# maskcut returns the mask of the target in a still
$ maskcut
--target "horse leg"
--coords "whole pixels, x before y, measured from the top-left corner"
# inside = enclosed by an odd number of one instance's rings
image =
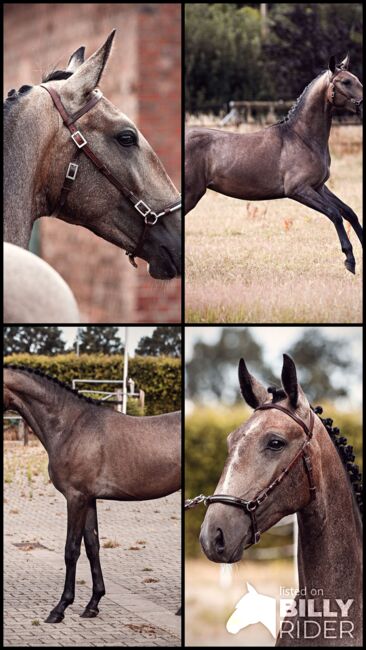
[[[331,202],[341,211],[342,215],[351,225],[355,231],[362,245],[363,243],[363,230],[360,224],[357,216],[351,208],[346,204],[342,201],[325,186],[324,185],[320,193],[323,193],[325,197],[328,197]]]
[[[63,620],[66,607],[73,603],[75,594],[75,582],[76,566],[80,553],[80,548],[88,507],[88,503],[83,495],[79,493],[75,493],[67,497],[67,513],[68,517],[67,528],[67,536],[65,548],[65,555],[66,573],[64,589],[60,601],[50,613],[45,622],[50,623],[58,623]]]
[[[93,591],[92,596],[89,602],[81,616],[87,618],[95,617],[99,613],[98,604],[102,596],[105,595],[105,589],[99,556],[100,543],[99,543],[98,526],[96,504],[96,498],[89,505],[87,513],[84,531],[84,540],[86,551],[90,564],[93,583]]]
[[[192,210],[205,193],[207,188],[202,174],[199,174],[197,169],[194,170],[188,159],[185,164],[185,189],[183,202],[184,208],[184,214],[186,214]]]
[[[321,194],[310,187],[305,187],[300,190],[299,189],[289,195],[290,198],[315,210],[322,213],[330,219],[335,226],[340,242],[342,250],[346,257],[345,263],[346,269],[355,274],[355,260],[351,243],[344,228],[343,221],[339,208],[336,207]]]

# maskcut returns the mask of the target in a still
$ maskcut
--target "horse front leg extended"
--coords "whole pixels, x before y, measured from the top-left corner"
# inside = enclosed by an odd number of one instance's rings
[[[84,531],[84,540],[86,551],[90,564],[93,583],[93,591],[92,596],[89,602],[81,616],[87,618],[95,617],[99,613],[98,604],[102,596],[106,594],[100,562],[99,553],[100,546],[99,542],[98,527],[96,504],[96,499],[91,502],[88,507]]]
[[[350,272],[355,273],[355,260],[351,243],[344,228],[343,221],[339,208],[334,205],[331,201],[322,194],[311,187],[304,187],[288,195],[288,197],[317,211],[322,213],[330,219],[335,226],[340,242],[342,250],[346,257],[344,264]]]
[[[71,496],[67,496],[67,535],[65,549],[65,555],[66,573],[64,589],[60,600],[56,607],[51,611],[45,622],[50,623],[58,623],[63,620],[66,607],[73,603],[75,594],[75,584],[76,566],[80,553],[80,547],[86,519],[88,507],[88,502],[84,495],[74,492]]]
[[[320,192],[327,198],[341,211],[342,215],[351,225],[355,231],[360,241],[361,245],[363,244],[363,229],[359,222],[358,218],[354,211],[346,204],[342,201],[333,193],[325,185]]]

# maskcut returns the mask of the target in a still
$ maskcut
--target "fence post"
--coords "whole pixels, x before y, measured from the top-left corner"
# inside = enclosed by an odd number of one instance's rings
[[[143,390],[139,390],[139,399],[142,412],[144,412],[145,396],[145,392]]]
[[[118,402],[123,402],[122,401],[123,399],[123,391],[119,389],[117,389],[116,393]],[[116,410],[121,413],[122,413],[122,405],[123,404],[119,403],[116,406]]]

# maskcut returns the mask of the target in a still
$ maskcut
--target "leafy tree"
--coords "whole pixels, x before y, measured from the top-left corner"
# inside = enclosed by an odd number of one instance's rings
[[[50,356],[64,352],[65,348],[65,343],[62,337],[62,330],[56,326],[6,326],[4,329],[4,351],[5,355],[26,352],[33,354],[42,354]]]
[[[337,4],[317,3],[275,3],[269,16],[269,37],[263,48],[263,56],[267,62],[269,75],[268,79],[272,79],[269,90],[271,97],[277,99],[294,99],[315,76],[328,67],[329,58],[334,53],[341,61],[349,50],[351,54],[352,71],[358,76],[362,75],[362,4],[352,3]]]
[[[268,385],[276,383],[271,369],[263,362],[261,345],[255,341],[249,328],[223,328],[218,342],[213,345],[200,341],[195,344],[192,360],[186,364],[187,376],[187,392],[188,396],[198,401],[213,397],[225,401],[232,402],[240,398],[237,370],[240,357],[244,357],[251,372]]]
[[[123,354],[124,350],[124,346],[120,338],[117,326],[87,326],[79,328],[79,339],[80,353],[90,353],[116,354],[118,353]]]
[[[351,70],[362,79],[362,3],[267,3],[267,30],[263,29],[260,12],[260,4],[206,3],[188,3],[185,7],[185,54],[186,110],[190,112],[218,111],[230,100],[255,100],[286,99],[295,100],[309,82],[328,65],[329,58],[333,54],[342,59],[349,50],[351,57]]]
[[[181,328],[178,326],[159,326],[154,331],[151,337],[146,336],[141,339],[135,351],[136,355],[147,356],[166,356],[178,358],[181,356]]]
[[[328,338],[318,328],[307,328],[299,340],[294,343],[288,353],[294,358],[298,370],[299,380],[306,394],[310,401],[326,399],[330,400],[348,395],[347,382],[337,384],[334,380],[334,372],[345,378],[348,373],[356,374],[358,370],[348,353],[349,345],[349,340]]]

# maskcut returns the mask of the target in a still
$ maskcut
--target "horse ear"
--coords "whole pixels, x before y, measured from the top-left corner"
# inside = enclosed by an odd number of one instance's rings
[[[338,66],[340,69],[345,70],[349,70],[350,58],[349,51],[346,56],[343,60]]]
[[[299,387],[297,377],[296,367],[294,361],[289,355],[285,354],[283,356],[283,365],[281,378],[283,387],[289,399],[292,406],[296,408],[298,404],[299,391]]]
[[[69,94],[77,101],[83,102],[88,95],[95,89],[99,82],[104,70],[111,51],[112,44],[116,30],[113,30],[110,34],[105,42],[96,52],[80,65],[71,77],[65,81],[62,87],[62,94]]]
[[[74,73],[80,66],[80,65],[84,63],[85,47],[81,46],[72,54],[69,60],[68,65],[66,69],[67,72],[71,72]]]
[[[244,361],[241,357],[239,364],[238,371],[240,388],[243,397],[247,404],[253,408],[256,408],[264,403],[269,398],[266,388],[251,375],[248,371]]]
[[[334,55],[332,55],[329,60],[329,67],[330,71],[334,74],[334,73],[336,69],[336,60]]]

